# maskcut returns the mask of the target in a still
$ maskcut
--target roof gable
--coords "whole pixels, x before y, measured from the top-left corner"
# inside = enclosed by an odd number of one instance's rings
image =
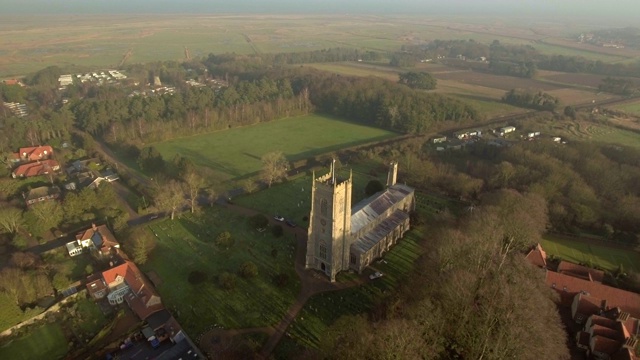
[[[563,305],[570,306],[575,295],[582,292],[587,292],[590,296],[607,301],[607,304],[610,308],[617,307],[629,313],[636,318],[640,318],[640,294],[638,294],[612,287],[596,282],[585,280],[571,276],[551,271],[546,271],[546,284],[560,293]]]
[[[546,262],[547,256],[546,252],[542,249],[541,245],[538,243],[526,256],[526,260],[527,260],[534,265],[542,268],[546,268],[547,264]]]

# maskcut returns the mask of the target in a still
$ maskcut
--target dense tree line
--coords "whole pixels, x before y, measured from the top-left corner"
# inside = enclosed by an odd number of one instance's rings
[[[276,81],[264,78],[254,81],[241,81],[226,88],[216,91],[208,87],[196,88],[188,88],[181,92],[159,96],[142,97],[142,96],[87,99],[73,103],[72,107],[76,120],[76,126],[94,135],[99,135],[111,142],[130,141],[141,139],[146,142],[164,140],[172,137],[245,125],[308,112],[311,108],[307,101],[294,94],[290,84],[286,79]]]
[[[502,101],[511,105],[539,110],[550,111],[554,111],[559,104],[559,99],[551,95],[541,91],[535,92],[523,89],[511,89],[502,97]]]
[[[399,74],[399,83],[405,85],[409,86],[411,88],[415,89],[432,90],[436,88],[437,84],[437,80],[432,76],[428,73],[424,72],[407,72]]]
[[[472,62],[465,63],[466,66],[488,71],[499,74],[522,77],[532,77],[536,75],[537,69],[576,73],[588,73],[612,76],[623,76],[640,77],[640,62],[619,63],[607,63],[597,60],[591,60],[578,56],[552,55],[542,54],[531,45],[509,45],[503,44],[496,40],[489,44],[482,43],[471,40],[435,40],[425,45],[404,45],[399,52],[392,55],[392,60],[395,56],[404,60],[403,65],[397,64],[404,67],[413,66],[418,60],[428,58],[435,59],[441,56],[447,58],[454,58],[462,56],[469,60],[475,60],[484,57],[490,62],[489,68]]]
[[[599,86],[599,90],[602,91],[620,95],[634,95],[640,91],[639,85],[635,82],[631,80],[627,79],[615,78],[608,77],[604,79],[603,78],[602,82]]]
[[[310,101],[319,111],[331,114],[355,121],[377,126],[405,133],[422,133],[433,129],[444,122],[472,122],[480,118],[476,109],[461,101],[440,94],[417,92],[407,87],[381,79],[371,78],[353,78],[322,73],[312,73],[296,80],[308,87]]]

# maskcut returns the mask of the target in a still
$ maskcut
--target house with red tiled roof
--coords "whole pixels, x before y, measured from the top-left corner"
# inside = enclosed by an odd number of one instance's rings
[[[12,154],[11,159],[14,162],[31,162],[41,160],[49,159],[53,155],[53,151],[52,147],[48,145],[43,145],[45,146],[40,146],[20,148],[18,152]]]
[[[45,160],[19,165],[12,173],[12,178],[26,178],[36,176],[45,175],[59,170],[60,166],[58,162],[54,160]]]
[[[592,315],[587,320],[583,329],[576,334],[576,342],[578,348],[585,351],[590,359],[617,359],[638,360],[633,351],[638,343],[637,332],[638,334],[638,319],[631,318],[628,313],[623,312],[618,309],[613,309],[608,311],[604,311],[599,315]]]
[[[103,279],[108,288],[107,299],[111,305],[117,305],[126,302],[129,306],[138,316],[142,321],[151,315],[156,312],[164,309],[160,297],[156,292],[151,282],[147,279],[133,262],[125,260],[123,264],[117,266],[102,273]]]
[[[80,254],[86,249],[99,251],[100,255],[106,256],[119,252],[120,244],[106,225],[100,225],[92,224],[92,226],[88,229],[76,234],[76,240],[68,243],[66,245],[70,256],[74,256]]]
[[[543,268],[547,268],[547,256],[546,252],[542,248],[539,243],[531,250],[530,250],[526,256],[526,260],[527,260],[534,265]]]
[[[546,270],[546,284],[560,294],[561,305],[572,308],[572,315],[582,314],[586,316],[592,315],[577,310],[590,308],[595,309],[594,303],[605,303],[605,308],[619,308],[623,311],[627,312],[636,318],[640,318],[640,294],[638,294],[609,286],[600,283],[582,279],[568,275]]]
[[[604,273],[603,271],[590,268],[580,265],[565,261],[561,261],[558,266],[557,272],[586,280],[593,281],[601,283],[604,278]]]

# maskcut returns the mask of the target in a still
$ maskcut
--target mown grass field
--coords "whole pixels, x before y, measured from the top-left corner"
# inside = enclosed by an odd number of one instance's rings
[[[276,121],[200,135],[153,144],[160,152],[165,159],[172,159],[177,154],[190,158],[196,165],[208,167],[214,171],[218,181],[237,180],[244,177],[257,174],[262,168],[261,157],[267,153],[275,151],[282,151],[289,161],[308,158],[316,155],[339,150],[350,146],[392,138],[399,134],[380,129],[343,121],[335,118],[314,114],[305,116],[282,119]]]
[[[294,267],[295,241],[290,234],[277,238],[268,231],[260,233],[249,225],[246,218],[221,208],[204,209],[200,215],[194,216],[187,214],[176,220],[163,219],[148,226],[158,236],[157,246],[147,263],[141,267],[145,272],[154,271],[162,282],[156,286],[165,304],[190,335],[196,336],[215,325],[231,328],[262,327],[277,323],[294,300],[300,286]],[[251,260],[258,268],[258,277],[246,279],[237,274],[236,289],[224,290],[218,285],[218,276],[223,272],[238,274],[240,264]],[[235,243],[228,249],[218,248],[213,241],[222,231],[230,231]],[[201,271],[207,275],[207,280],[199,284],[188,283],[189,274],[193,271]],[[287,275],[289,280],[285,287],[277,287],[272,279],[279,273]],[[275,248],[277,252],[275,258],[272,253]]]
[[[591,264],[595,267],[614,272],[621,264],[625,270],[629,270],[640,271],[640,254],[633,251],[592,244],[588,242],[582,242],[578,239],[569,239],[562,237],[549,234],[543,236],[542,245],[543,249],[549,254],[571,262],[582,264]]]
[[[36,360],[49,359],[54,360],[63,358],[67,351],[68,344],[60,324],[46,324],[36,328],[27,335],[24,336],[0,347],[0,359],[15,360]]]

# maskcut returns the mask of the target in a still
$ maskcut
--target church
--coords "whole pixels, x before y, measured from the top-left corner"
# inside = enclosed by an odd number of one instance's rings
[[[305,268],[319,270],[328,276],[333,283],[339,271],[351,269],[360,273],[373,261],[379,258],[395,244],[410,227],[409,213],[415,209],[415,198],[414,189],[406,185],[396,183],[398,165],[394,162],[390,164],[386,188],[352,207],[352,174],[346,179],[337,179],[334,161],[328,174],[317,178],[313,175],[311,207],[310,213]]]

